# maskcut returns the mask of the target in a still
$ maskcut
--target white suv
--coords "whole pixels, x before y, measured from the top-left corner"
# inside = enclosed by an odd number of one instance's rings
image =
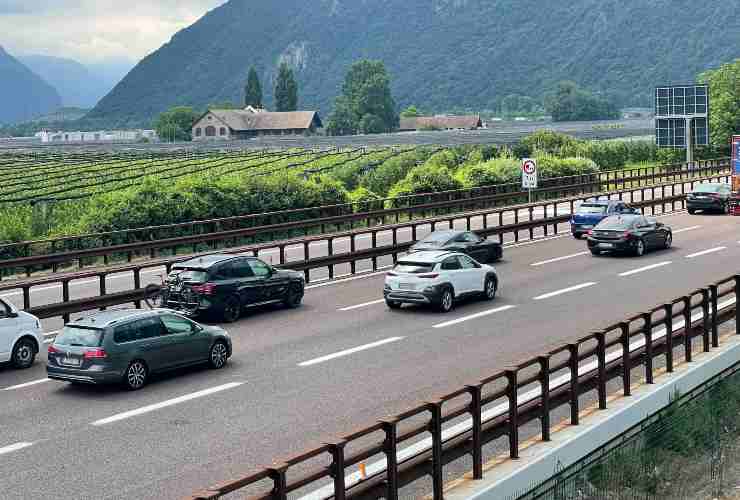
[[[494,299],[499,285],[498,277],[493,267],[479,263],[467,255],[457,252],[433,251],[420,251],[400,258],[393,270],[387,273],[384,290],[384,297],[389,308],[397,309],[404,303],[431,304],[436,306],[443,312],[449,312],[454,306],[456,300],[469,295],[481,296],[488,300]]]
[[[0,363],[10,362],[15,368],[29,368],[34,362],[35,358],[44,342],[44,336],[39,319],[32,315],[23,311],[19,311],[9,302],[0,299]]]

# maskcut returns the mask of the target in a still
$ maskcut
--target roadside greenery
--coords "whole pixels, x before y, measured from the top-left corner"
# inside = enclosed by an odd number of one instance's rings
[[[712,145],[717,148],[724,148],[728,146],[732,135],[740,133],[740,59],[735,59],[735,61],[725,64],[714,70],[708,71],[699,76],[699,80],[709,84],[710,108],[709,126]]]

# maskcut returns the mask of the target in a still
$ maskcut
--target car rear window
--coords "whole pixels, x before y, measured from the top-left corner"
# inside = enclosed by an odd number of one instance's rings
[[[203,283],[207,281],[207,272],[202,270],[191,269],[185,268],[179,268],[175,267],[172,271],[169,276],[170,278],[179,277],[179,279],[186,281],[194,282]]]
[[[611,217],[605,219],[596,226],[595,230],[625,230],[631,228],[634,224],[635,218]]]
[[[435,265],[434,263],[424,263],[412,262],[400,261],[393,270],[401,273],[414,274],[419,274],[428,272],[432,271]]]
[[[103,330],[98,329],[84,328],[73,326],[65,326],[57,336],[54,341],[54,344],[59,345],[73,346],[92,347],[98,347],[102,345],[103,335]]]
[[[441,245],[445,243],[450,240],[453,235],[452,233],[444,232],[438,232],[436,233],[432,233],[424,238],[421,242],[427,244]]]
[[[579,206],[576,213],[581,214],[602,214],[606,213],[607,207],[606,205],[596,204],[587,204],[585,203]]]
[[[721,185],[713,184],[703,184],[696,186],[693,190],[694,193],[718,193],[721,189]]]

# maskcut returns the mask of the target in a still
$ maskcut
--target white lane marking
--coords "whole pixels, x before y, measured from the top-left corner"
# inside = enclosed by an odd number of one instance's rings
[[[376,300],[359,304],[342,308],[338,309],[340,311],[349,311],[362,308],[368,306],[378,304],[385,302],[385,299],[380,299]]]
[[[506,242],[503,246],[507,248],[516,248],[549,241],[563,238],[570,235],[569,231],[568,234],[561,234],[554,236],[537,236],[532,239],[528,239],[523,242],[518,243],[512,242]]]
[[[402,340],[406,337],[392,337],[383,340],[368,344],[348,349],[300,363],[297,366],[305,367],[321,363],[337,358],[342,357],[359,352]]]
[[[620,277],[624,277],[639,273],[649,270],[665,266],[672,264],[672,261],[666,261],[646,266],[640,268],[625,272],[619,274]]]
[[[337,280],[327,280],[323,282],[316,284],[306,286],[305,289],[310,289],[334,285],[340,284],[357,280],[386,274],[386,271],[380,271],[376,272],[367,272],[357,273],[353,276],[349,278],[345,278]],[[393,266],[384,266],[377,269],[388,269]]]
[[[199,391],[161,402],[118,414],[92,422],[92,426],[100,426],[137,416],[167,407],[175,405],[195,399],[234,388],[243,385],[243,382],[234,382]]]
[[[0,455],[9,453],[14,452],[31,446],[35,443],[29,442],[20,442],[4,447],[0,447]]]
[[[586,255],[590,253],[589,251],[586,251],[577,253],[556,258],[551,259],[543,261],[532,263],[531,266],[536,267],[551,263],[557,262],[561,261],[580,256]]]
[[[473,314],[456,319],[434,325],[433,324],[433,328],[442,328],[482,317],[512,309],[517,306],[511,305],[506,305],[508,306],[503,306],[489,310]]]
[[[398,450],[397,459],[400,463],[424,451],[431,449],[432,443],[432,438],[426,438],[405,448]],[[464,421],[443,430],[442,436],[443,442],[472,430],[472,419],[468,418]],[[301,497],[300,500],[322,500],[331,496],[333,492],[333,485],[330,484]],[[482,421],[486,422],[492,418],[504,415],[508,410],[508,402],[482,412]],[[364,477],[369,477],[385,471],[387,463],[385,457],[367,465]],[[517,394],[517,402],[519,406],[534,400],[540,396],[540,389],[536,388],[521,394]],[[561,387],[570,382],[570,374],[567,373],[558,377],[551,377],[549,386],[551,390]],[[356,485],[364,479],[359,471],[345,476],[345,486],[350,487]],[[597,369],[598,362],[591,362],[579,366],[578,374],[583,375]],[[623,355],[620,347],[607,354],[606,360],[609,364]],[[640,339],[630,344],[629,349],[631,352],[644,346],[644,339]],[[719,311],[731,306],[737,302],[734,298],[717,305]],[[654,332],[654,340],[658,340],[667,334],[664,328]],[[684,325],[684,320],[679,320],[673,323],[673,331],[679,331]],[[691,321],[695,322],[703,317],[702,311],[692,315]]]
[[[713,253],[724,250],[728,247],[722,246],[719,247],[717,247],[702,251],[687,255],[686,258],[693,258]]]
[[[42,378],[44,379],[40,379],[29,382],[16,385],[7,387],[2,390],[7,391],[15,390],[35,385],[43,383],[50,381],[50,379],[48,378]]]
[[[574,291],[589,287],[597,284],[597,282],[588,282],[584,283],[570,287],[552,292],[547,293],[536,297],[532,300],[541,300],[553,297]]]
[[[702,227],[701,225],[695,225],[697,226],[693,226],[680,229],[676,230],[673,231],[673,234],[676,234],[693,230],[698,229]]]

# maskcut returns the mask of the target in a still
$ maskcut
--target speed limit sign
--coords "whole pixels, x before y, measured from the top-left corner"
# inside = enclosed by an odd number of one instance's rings
[[[537,188],[538,179],[537,170],[537,165],[535,159],[523,159],[522,164],[522,187],[526,189],[530,189]]]

